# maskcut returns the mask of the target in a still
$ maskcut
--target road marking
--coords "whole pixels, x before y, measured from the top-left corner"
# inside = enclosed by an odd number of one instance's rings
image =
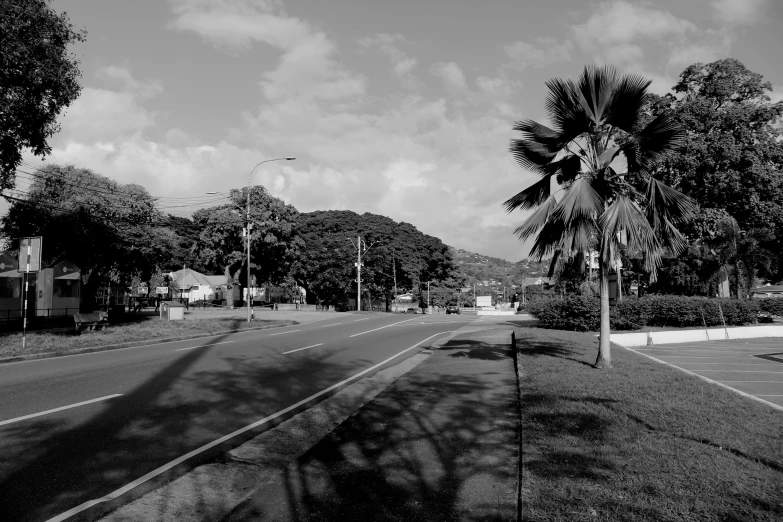
[[[719,381],[722,383],[776,383],[783,384],[783,381]]]
[[[370,318],[363,318],[361,319],[359,319],[351,322],[357,322],[367,320]]]
[[[334,324],[322,325],[321,328],[328,327],[338,325],[344,324],[342,323],[332,323]]]
[[[316,347],[323,345],[325,343],[318,343],[320,344],[316,344],[305,347],[292,350],[284,352],[281,353],[283,354],[288,354]]]
[[[271,336],[275,336],[284,335],[290,333],[300,332],[302,330],[300,329],[296,330],[295,330],[284,332],[273,334],[269,335]]]
[[[783,397],[783,395],[772,395],[764,394],[760,394],[756,396],[763,397]]]
[[[709,372],[716,372],[739,373],[757,373],[778,374],[783,374],[783,372],[770,371],[748,370],[698,370],[696,369],[692,371]]]
[[[261,419],[198,448],[152,471],[116,490],[102,497],[85,502],[46,521],[47,522],[61,522],[95,505],[113,500],[125,493],[195,456],[223,443],[235,437],[271,421],[354,380],[382,366],[403,354],[414,349],[433,338],[451,332],[447,331],[434,334],[410,347],[405,349],[390,357],[346,379],[308,397],[271,415]]]
[[[2,421],[0,421],[0,426],[10,424],[24,420],[40,416],[65,410],[109,399],[121,396],[123,394],[115,394],[98,398],[57,408],[52,409],[37,413],[19,417]]]
[[[393,326],[410,321],[414,320],[416,318],[412,318],[410,319],[409,319],[378,328],[371,330],[351,335],[348,337],[351,338],[369,333],[373,332]]]
[[[224,342],[216,343],[197,346],[181,348],[180,349],[176,349],[173,351],[179,351],[188,350],[206,347],[225,344],[232,343],[235,341],[226,341]]]

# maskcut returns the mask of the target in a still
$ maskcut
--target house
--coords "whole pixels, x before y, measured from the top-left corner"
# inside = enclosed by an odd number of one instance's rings
[[[534,286],[538,286],[547,287],[551,285],[551,278],[547,277],[537,277],[535,278],[524,278],[524,279],[521,285],[523,287]]]
[[[170,288],[174,297],[188,298],[190,302],[201,300],[207,300],[226,299],[228,280],[227,276],[223,275],[205,275],[191,269],[184,268],[180,270],[171,272],[168,275],[171,280]]]
[[[45,317],[78,313],[81,301],[81,276],[80,269],[68,260],[62,260],[36,272],[30,272],[28,282],[27,315]],[[24,272],[19,272],[17,257],[7,252],[1,252],[0,257],[0,320],[21,318],[24,298],[23,291]]]
[[[750,296],[754,298],[783,298],[783,284],[773,285],[769,285],[753,288],[750,293]]]

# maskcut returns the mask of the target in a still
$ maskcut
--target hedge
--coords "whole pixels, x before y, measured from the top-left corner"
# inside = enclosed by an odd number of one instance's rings
[[[610,315],[611,328],[617,330],[633,330],[648,326],[671,327],[685,327],[712,326],[735,325],[753,324],[764,320],[764,315],[781,315],[783,305],[761,303],[774,299],[756,300],[740,300],[724,298],[715,298],[657,295],[649,295],[639,299],[624,299],[611,308]],[[528,305],[528,312],[532,315],[544,326],[557,329],[581,331],[596,331],[600,329],[600,302],[598,297],[576,296],[569,296],[564,299],[553,299],[539,300]]]

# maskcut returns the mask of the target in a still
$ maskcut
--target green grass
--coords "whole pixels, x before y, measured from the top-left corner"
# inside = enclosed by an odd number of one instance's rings
[[[597,340],[592,334],[519,327],[518,338],[523,424],[523,508],[527,520],[544,521],[645,521],[783,521],[783,413],[620,348],[612,348],[614,370],[601,371],[591,367],[597,351]]]
[[[244,318],[234,317],[189,319],[178,321],[164,321],[154,317],[149,317],[137,322],[111,325],[102,330],[88,331],[77,334],[74,327],[43,330],[28,331],[25,350],[22,352],[22,336],[20,332],[0,334],[0,358],[43,353],[63,354],[77,350],[108,345],[149,342],[156,340],[164,340],[193,337],[251,328],[268,327],[279,325],[296,324],[293,320],[255,320],[249,325]]]

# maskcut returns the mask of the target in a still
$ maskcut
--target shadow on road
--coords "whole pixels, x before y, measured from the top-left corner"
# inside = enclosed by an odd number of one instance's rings
[[[516,480],[518,469],[518,441],[515,381],[508,348],[476,342],[452,341],[436,351],[430,360],[400,379],[287,468],[277,479],[265,485],[226,519],[230,521],[328,521],[369,520],[378,521],[513,520],[516,516]]]
[[[219,346],[213,346],[172,354],[173,358],[149,378],[122,396],[99,404],[102,410],[86,420],[73,423],[68,416],[33,419],[2,428],[3,459],[0,468],[0,519],[19,522],[45,520],[84,502],[107,494],[158,467],[198,447],[255,421],[334,383],[346,370],[316,356],[270,362],[272,357],[234,358],[204,357]],[[226,337],[204,339],[203,344],[217,344]],[[147,364],[162,364],[158,358]]]

